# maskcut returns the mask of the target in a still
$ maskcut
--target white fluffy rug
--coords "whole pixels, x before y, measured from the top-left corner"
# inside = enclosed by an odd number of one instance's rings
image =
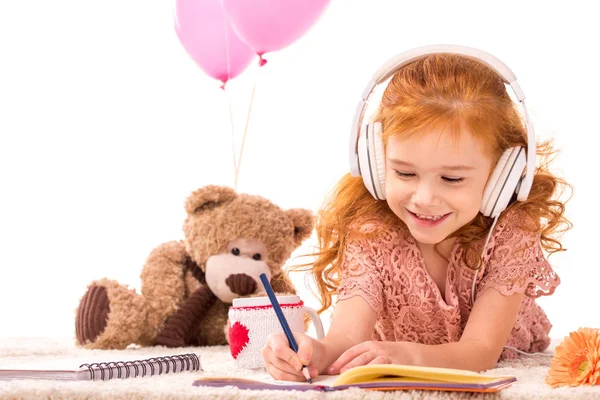
[[[203,371],[110,381],[82,382],[72,382],[40,380],[0,381],[0,398],[36,399],[41,398],[60,399],[64,398],[75,399],[108,398],[113,399],[188,399],[196,398],[227,399],[322,399],[360,399],[364,398],[375,399],[552,399],[600,399],[600,387],[583,387],[551,389],[544,381],[550,362],[548,357],[524,357],[516,361],[502,363],[496,369],[488,371],[489,374],[509,374],[517,376],[518,380],[513,386],[496,394],[485,394],[404,391],[390,392],[369,392],[357,389],[327,393],[315,392],[250,391],[233,388],[192,387],[193,380],[202,376],[236,376],[251,377],[258,372],[237,370],[227,346],[169,349],[163,347],[133,348],[120,351],[110,350],[87,350],[74,347],[73,340],[40,338],[16,339],[0,339],[0,368],[18,367],[18,363],[45,362],[65,358],[73,358],[72,368],[76,368],[87,359],[110,361],[132,360],[174,354],[194,352],[200,355]]]

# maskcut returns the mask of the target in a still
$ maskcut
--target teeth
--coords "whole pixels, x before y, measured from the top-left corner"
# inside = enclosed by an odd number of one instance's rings
[[[415,213],[419,218],[423,219],[434,220],[438,220],[443,217],[443,215],[439,216],[428,216]]]

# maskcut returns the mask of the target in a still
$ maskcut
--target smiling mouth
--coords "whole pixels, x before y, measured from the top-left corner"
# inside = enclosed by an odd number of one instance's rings
[[[423,214],[415,213],[409,210],[408,210],[411,214],[421,220],[437,221],[445,217],[451,213],[449,213],[438,215],[427,215]]]

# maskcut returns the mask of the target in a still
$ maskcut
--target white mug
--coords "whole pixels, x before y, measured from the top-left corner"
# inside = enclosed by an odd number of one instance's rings
[[[228,313],[230,324],[229,335],[230,351],[239,368],[251,369],[264,367],[261,351],[270,335],[279,332],[284,332],[268,297],[238,298],[234,299]],[[314,324],[318,339],[322,339],[324,335],[322,321],[314,309],[306,307],[298,295],[290,296],[276,296],[292,332],[304,332],[304,313],[308,314]]]

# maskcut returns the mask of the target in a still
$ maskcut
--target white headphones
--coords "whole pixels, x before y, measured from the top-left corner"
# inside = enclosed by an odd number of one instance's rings
[[[525,103],[525,96],[513,72],[497,58],[480,50],[468,47],[453,45],[431,45],[413,49],[402,53],[387,61],[373,76],[363,93],[356,110],[352,125],[350,144],[350,164],[352,176],[361,176],[368,191],[378,200],[385,200],[385,156],[383,142],[381,137],[382,129],[381,122],[367,123],[363,128],[362,123],[369,99],[375,88],[404,66],[432,54],[458,54],[480,62],[492,69],[510,86],[524,111],[527,134],[527,153],[523,147],[514,147],[506,150],[499,160],[485,187],[480,211],[485,216],[496,217],[506,209],[515,193],[519,202],[527,199],[533,182],[536,150],[535,136]]]

